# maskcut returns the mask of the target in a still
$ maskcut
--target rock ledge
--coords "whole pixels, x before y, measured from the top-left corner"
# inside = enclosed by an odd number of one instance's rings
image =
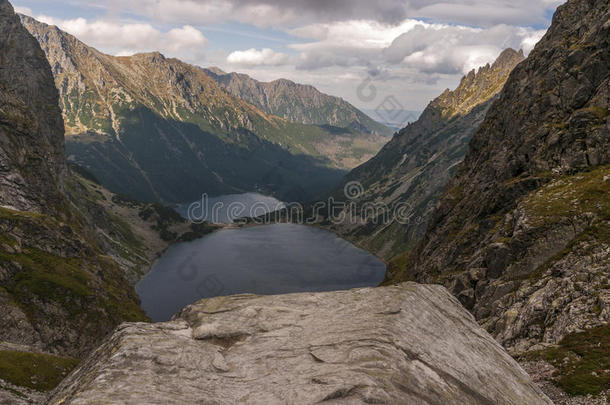
[[[394,286],[325,293],[307,293],[272,296],[241,295],[203,300],[186,308],[170,322],[154,324],[136,323],[123,325],[69,377],[54,392],[49,403],[121,403],[178,404],[197,403],[214,404],[243,402],[253,404],[308,403],[478,404],[552,404],[520,367],[504,350],[443,287],[406,283]]]

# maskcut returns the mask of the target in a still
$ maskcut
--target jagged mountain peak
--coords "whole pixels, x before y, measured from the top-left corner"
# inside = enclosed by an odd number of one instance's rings
[[[352,105],[341,98],[324,94],[313,86],[302,84],[283,78],[267,82],[258,81],[245,74],[233,72],[227,73],[214,69],[204,69],[204,71],[226,90],[235,96],[258,107],[267,112],[284,118],[291,121],[307,124],[336,126],[370,134],[388,136],[393,133],[390,129],[372,119]]]
[[[220,75],[224,75],[229,74],[217,66],[211,66],[204,69],[215,74]]]
[[[403,277],[423,282],[432,281],[446,285],[505,346],[518,353],[538,344],[554,344],[573,331],[609,322],[610,307],[607,300],[598,300],[601,291],[607,292],[609,235],[610,155],[609,91],[610,79],[610,13],[607,0],[570,0],[558,8],[550,28],[528,57],[512,71],[499,97],[493,104],[470,143],[468,153],[450,183],[436,210],[426,235],[399,271]]]
[[[150,61],[152,63],[168,60],[173,58],[168,58],[159,51],[152,51],[148,52],[144,52],[136,53],[132,55],[128,56],[121,56],[117,58],[129,59],[128,58]]]
[[[456,115],[464,115],[471,111],[475,106],[490,99],[500,91],[509,74],[516,65],[524,59],[524,55],[522,50],[518,52],[511,48],[508,48],[503,51],[491,65],[488,64],[477,69],[473,69],[461,79],[460,83],[456,89],[452,91],[448,89],[432,103],[440,112],[443,117],[449,118]]]
[[[345,178],[344,182],[357,181],[366,186],[359,202],[372,201],[383,203],[390,210],[399,204],[408,204],[414,221],[404,224],[396,221],[388,223],[369,218],[365,221],[331,226],[336,232],[388,259],[413,247],[425,232],[431,213],[458,163],[464,158],[469,140],[483,120],[490,105],[497,97],[512,68],[523,59],[523,55],[513,50],[506,50],[499,57],[496,63],[481,68],[465,76],[454,91],[447,89],[427,107],[418,120],[404,128],[372,159],[354,170]],[[332,193],[337,198],[342,197],[343,184]]]
[[[518,51],[512,48],[507,48],[500,54],[496,60],[493,65],[499,65],[503,66],[508,64],[514,66],[514,60],[520,61],[525,59],[523,48]]]

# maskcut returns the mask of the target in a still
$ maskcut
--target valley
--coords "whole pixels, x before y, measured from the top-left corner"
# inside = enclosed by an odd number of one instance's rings
[[[340,111],[347,110],[342,121],[331,121],[322,116],[314,121],[291,121],[265,111],[223,88],[214,79],[211,72],[155,52],[125,57],[115,57],[101,53],[61,30],[24,16],[21,21],[40,42],[53,69],[66,129],[66,151],[69,159],[87,168],[111,191],[149,202],[182,203],[194,200],[204,191],[217,195],[252,191],[270,194],[285,200],[304,201],[314,198],[335,183],[349,169],[371,157],[386,141],[391,132],[380,124],[372,125],[372,120],[345,102],[336,108]],[[358,120],[366,121],[373,129],[363,127]],[[317,96],[330,98],[318,92]],[[328,111],[327,116],[337,115]]]
[[[513,39],[533,27],[451,25],[435,19],[392,24],[369,10],[361,20],[341,20],[328,8],[315,24],[288,29],[281,18],[269,28],[240,23],[238,35],[224,26],[183,25],[165,32],[158,24],[149,32],[136,4],[126,13],[116,6],[125,26],[148,32],[154,51],[112,49],[99,40],[105,23],[97,21],[95,35],[81,28],[87,19],[58,20],[0,0],[0,404],[186,404],[275,403],[510,404],[606,405],[610,396],[610,9],[606,0],[569,0],[557,7],[545,30],[517,44]],[[211,46],[199,60],[225,60],[230,69],[184,62],[178,46],[202,33],[213,41],[236,34],[244,41],[287,42],[274,48],[241,50],[226,54]],[[309,82],[319,80],[325,90],[357,86],[354,65],[376,80],[368,89],[397,101],[392,111],[367,108],[360,92],[355,104],[293,80],[270,77],[272,72],[291,72]],[[397,102],[419,97],[399,92],[427,87],[439,90],[422,112]],[[403,129],[389,117],[394,110],[409,117]],[[461,51],[468,52],[467,64],[451,67]],[[314,18],[298,9],[282,18]],[[252,15],[274,8],[240,8]],[[439,44],[458,44],[444,55]],[[235,8],[230,25],[245,11]],[[438,87],[451,82],[453,90]]]

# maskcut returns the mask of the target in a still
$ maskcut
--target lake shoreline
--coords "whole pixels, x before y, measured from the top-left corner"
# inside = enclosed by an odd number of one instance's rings
[[[325,229],[301,224],[227,224],[200,239],[172,245],[153,265],[148,273],[137,283],[136,288],[143,308],[153,321],[165,321],[184,307],[205,298],[247,293],[261,295],[270,295],[297,292],[313,292],[343,290],[362,287],[376,287],[384,279],[386,264],[370,253],[355,246],[350,242]]]

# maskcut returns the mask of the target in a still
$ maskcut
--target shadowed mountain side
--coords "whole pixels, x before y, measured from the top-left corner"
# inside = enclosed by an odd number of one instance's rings
[[[549,346],[576,332],[610,322],[610,129],[609,99],[610,79],[610,9],[606,0],[570,0],[557,9],[550,28],[527,58],[513,70],[502,92],[471,141],[469,150],[436,209],[424,238],[406,261],[389,272],[388,279],[440,283],[448,287],[491,333],[514,354]],[[581,383],[609,387],[602,360],[583,375]],[[598,353],[600,359],[609,357],[607,348]]]
[[[327,167],[320,160],[304,155],[296,156],[276,145],[259,137],[243,128],[235,133],[240,143],[227,142],[193,124],[160,117],[145,107],[139,107],[126,114],[123,134],[120,141],[112,137],[101,138],[96,134],[74,135],[67,144],[67,152],[69,159],[86,166],[110,189],[120,194],[138,196],[140,200],[151,201],[162,199],[177,202],[187,202],[200,199],[202,191],[212,195],[243,192],[253,190],[274,195],[285,201],[302,201],[322,193],[338,181],[345,172]]]
[[[351,171],[342,182],[330,195],[337,201],[353,204],[343,210],[347,220],[334,221],[324,214],[320,223],[344,237],[384,258],[389,259],[414,247],[424,234],[430,217],[456,167],[466,153],[470,139],[483,120],[487,111],[501,90],[512,69],[524,59],[523,53],[508,48],[500,54],[494,63],[472,71],[463,77],[458,87],[452,91],[447,90],[429,104],[418,120],[401,130],[374,158]],[[356,184],[358,193],[345,198],[344,187]]]
[[[281,198],[300,196],[299,200],[311,198],[324,191],[337,180],[336,173],[356,166],[375,154],[387,139],[382,136],[364,135],[352,129],[338,133],[334,128],[292,122],[271,114],[228,93],[200,68],[155,52],[123,57],[116,57],[102,53],[55,27],[44,24],[22,15],[22,23],[38,39],[52,67],[65,123],[68,147],[71,157],[89,169],[113,191],[126,192],[138,199],[188,203],[195,191],[217,194],[229,191],[265,191]],[[137,187],[120,186],[120,175],[131,165],[129,177]],[[111,141],[112,148],[95,146],[90,150],[92,140],[102,144]],[[119,155],[123,156],[120,172],[112,161]],[[185,160],[191,163],[194,173],[188,174]],[[198,187],[197,181],[207,186],[212,188]]]

